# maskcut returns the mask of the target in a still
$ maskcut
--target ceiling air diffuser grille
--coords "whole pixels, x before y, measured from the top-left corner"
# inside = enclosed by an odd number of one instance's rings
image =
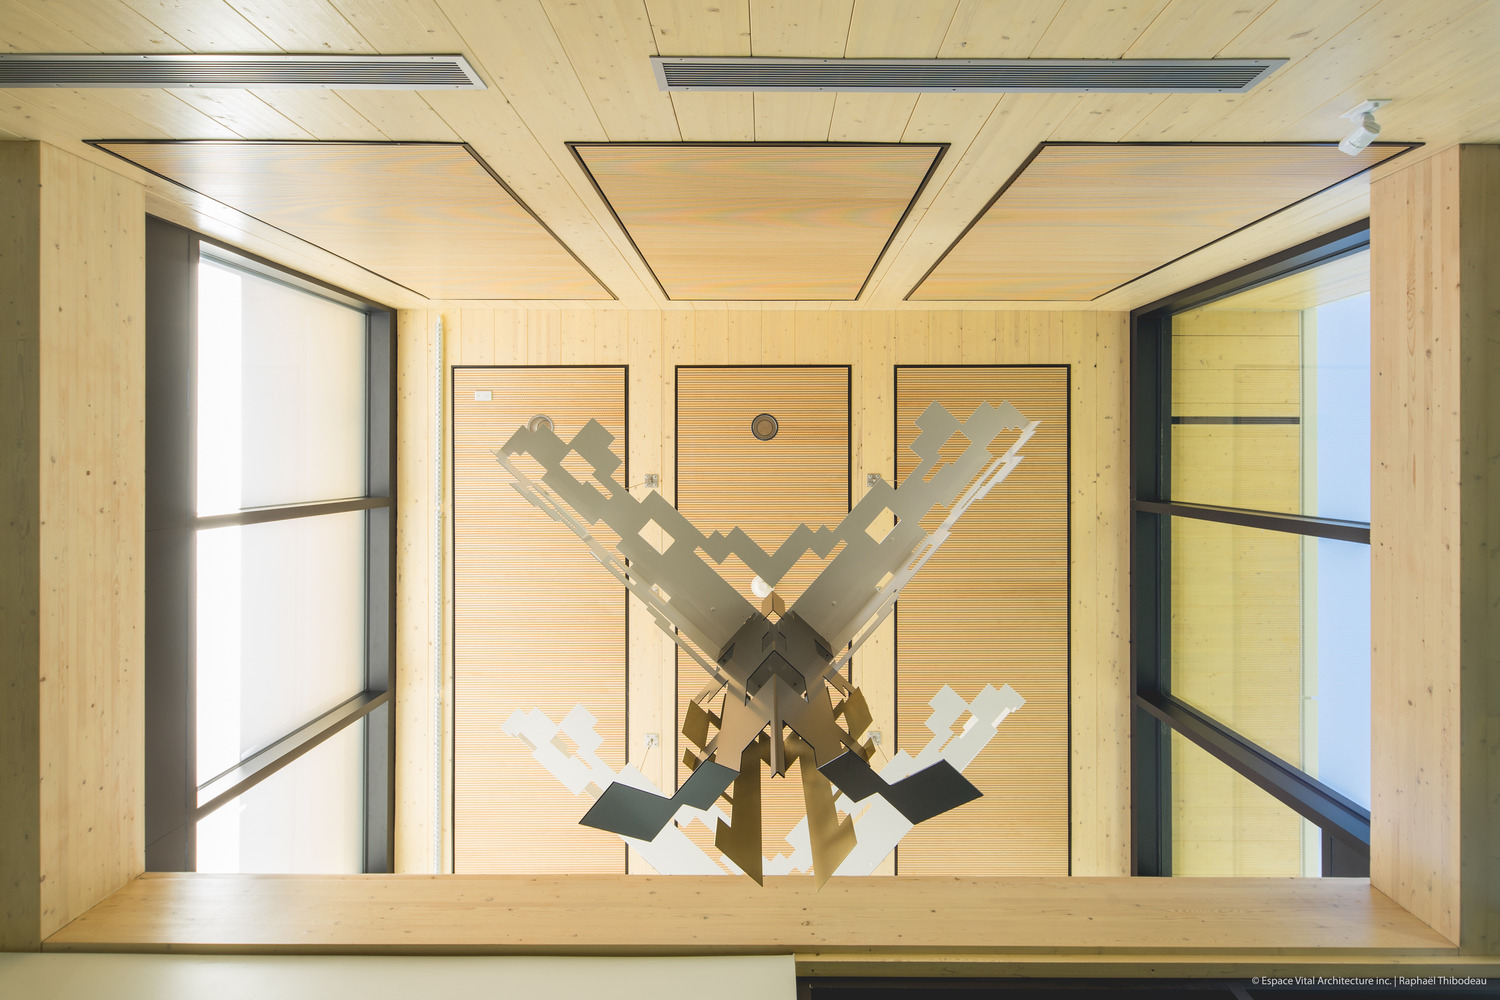
[[[86,88],[301,88],[414,90],[437,89],[485,89],[485,85],[462,55],[327,56],[313,55],[73,55],[0,54],[0,88],[41,87]]]
[[[1241,93],[1251,89],[1287,59],[1000,59],[978,60],[940,59],[819,59],[652,57],[659,87],[666,91],[782,91],[1024,93]]]

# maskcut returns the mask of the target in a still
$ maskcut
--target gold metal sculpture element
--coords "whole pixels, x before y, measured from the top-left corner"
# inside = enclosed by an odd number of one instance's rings
[[[731,806],[730,823],[718,822],[715,846],[755,881],[762,882],[761,767],[782,778],[795,765],[803,787],[815,877],[820,888],[856,846],[853,822],[838,819],[833,787],[856,803],[878,794],[913,825],[981,796],[953,765],[941,759],[890,784],[869,766],[874,744],[860,741],[872,720],[863,696],[839,672],[892,609],[902,588],[946,539],[958,518],[1020,464],[1020,450],[1038,428],[1008,403],[982,404],[963,422],[934,402],[918,419],[917,466],[897,489],[880,480],[835,528],[799,526],[774,553],[767,553],[740,529],[705,536],[654,491],[638,500],[613,478],[620,463],[609,448],[613,436],[592,419],[569,443],[536,421],[519,429],[495,455],[523,497],[578,534],[605,568],[650,608],[657,623],[711,678],[690,703],[682,731],[693,747],[682,758],[692,773],[671,798],[616,781],[603,790],[580,823],[646,842],[655,837],[685,804],[706,811],[723,796]],[[771,588],[809,551],[824,559],[839,550],[789,609],[773,588],[757,609],[712,566],[735,554]],[[939,452],[957,434],[968,441],[960,455],[943,464]],[[544,469],[539,481],[532,480],[514,460],[525,452]],[[563,464],[574,453],[592,469],[587,481],[580,481]],[[1003,455],[992,456],[989,445],[1004,431],[1019,432]],[[610,548],[589,530],[602,520],[620,539]],[[949,511],[930,534],[920,525],[940,505]],[[666,537],[660,548],[641,534],[654,522]],[[889,514],[896,524],[880,535]],[[835,707],[829,688],[841,695]]]

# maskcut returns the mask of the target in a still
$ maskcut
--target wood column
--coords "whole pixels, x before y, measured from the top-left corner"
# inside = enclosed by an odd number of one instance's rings
[[[141,186],[45,143],[0,142],[0,454],[0,794],[0,950],[34,950],[47,937],[144,870],[143,573],[144,533],[144,201]]]
[[[1457,146],[1377,179],[1371,185],[1373,441],[1372,500],[1372,728],[1372,884],[1471,954],[1500,954],[1500,712],[1500,389],[1500,146]]]

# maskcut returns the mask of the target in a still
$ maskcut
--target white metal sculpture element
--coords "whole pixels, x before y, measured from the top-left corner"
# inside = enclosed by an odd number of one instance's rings
[[[910,827],[981,795],[942,754],[889,778],[870,767],[874,744],[859,741],[872,720],[863,696],[839,672],[892,609],[903,587],[948,537],[957,518],[1014,470],[1037,427],[1008,403],[981,405],[963,422],[934,402],[916,422],[921,432],[912,446],[921,461],[896,489],[879,480],[835,528],[799,526],[774,553],[767,553],[740,529],[704,536],[655,491],[638,500],[613,478],[620,463],[609,447],[613,437],[593,419],[567,443],[546,423],[530,422],[494,453],[523,497],[574,532],[608,571],[650,608],[657,623],[711,677],[690,704],[682,731],[697,749],[683,754],[691,775],[671,797],[622,777],[605,783],[581,823],[651,845],[684,806],[707,814],[733,783],[732,822],[716,818],[716,847],[738,868],[760,882],[763,872],[760,795],[761,762],[778,778],[797,764],[807,806],[808,841],[815,877],[820,885],[854,855],[859,840],[853,819],[839,820],[832,786],[851,803],[868,802],[864,816],[893,810]],[[772,589],[808,551],[830,561],[789,609],[773,589],[757,609],[714,568],[733,553]],[[600,541],[588,527],[603,522],[619,537],[613,548]],[[968,440],[961,452],[945,464],[939,453],[957,435]],[[584,482],[563,465],[572,453],[592,469]],[[1018,432],[1008,449],[996,458],[989,446],[1004,431]],[[923,517],[945,505],[948,513],[932,533],[922,529]],[[543,473],[536,482],[517,463],[523,452],[540,464]],[[660,548],[643,535],[654,523],[667,540]],[[829,689],[843,696],[835,709]]]
[[[556,725],[541,710],[514,711],[502,729],[532,748],[532,757],[570,791],[596,798],[615,781],[659,795],[656,784],[629,763],[617,773],[598,757],[596,750],[602,741],[594,729],[596,718],[579,703]],[[972,702],[967,702],[946,684],[929,703],[934,710],[925,723],[932,736],[915,758],[899,750],[879,772],[890,783],[942,759],[962,773],[995,736],[1003,719],[1023,705],[1025,700],[1007,684],[998,689],[988,684]],[[683,828],[696,820],[711,830],[729,818],[716,806],[706,811],[685,804],[650,842],[620,836],[659,875],[704,875],[741,874],[741,869],[725,856],[714,859],[689,838]],[[858,844],[834,872],[838,875],[870,875],[914,825],[881,796],[871,796],[860,804],[840,795],[836,803],[838,811],[852,816]],[[814,867],[808,821],[805,815],[785,838],[793,852],[762,860],[765,875],[803,874]],[[569,754],[556,744],[558,735],[566,735],[578,749]],[[962,722],[958,736],[952,731]]]

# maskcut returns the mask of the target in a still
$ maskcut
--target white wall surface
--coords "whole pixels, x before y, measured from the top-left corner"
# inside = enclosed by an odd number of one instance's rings
[[[430,997],[446,1000],[697,1000],[710,995],[716,1000],[793,1000],[796,994],[793,956],[634,958],[526,957],[230,956],[0,953],[0,996],[8,1000],[261,1000],[272,997],[282,1000],[413,1000]]]

